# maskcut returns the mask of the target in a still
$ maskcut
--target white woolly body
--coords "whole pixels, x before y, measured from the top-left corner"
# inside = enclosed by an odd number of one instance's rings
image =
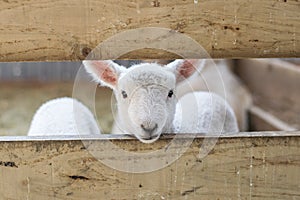
[[[28,134],[29,136],[50,135],[79,135],[100,134],[100,131],[95,120],[93,115],[87,107],[80,102],[75,99],[65,97],[51,100],[43,104],[37,111],[34,116],[29,129]]]
[[[216,133],[218,134],[232,132],[238,132],[238,128],[236,118],[234,112],[225,100],[216,94],[207,92],[192,92],[194,93],[189,93],[180,98],[176,106],[176,110],[175,117],[173,123],[173,132],[178,133]]]

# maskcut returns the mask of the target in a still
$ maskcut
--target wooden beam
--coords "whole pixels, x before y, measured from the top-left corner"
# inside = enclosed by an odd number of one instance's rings
[[[250,131],[293,131],[298,130],[285,122],[279,119],[275,116],[267,112],[261,108],[256,106],[252,106],[249,110],[249,127]]]
[[[243,59],[237,61],[237,66],[235,70],[237,74],[249,89],[253,96],[254,104],[275,117],[289,125],[291,128],[300,129],[300,120],[299,116],[300,110],[300,95],[299,91],[300,79],[300,70],[299,66],[277,59]],[[258,118],[262,118],[261,111],[252,112],[251,114],[258,114]],[[284,130],[288,130],[286,127]],[[274,125],[269,124],[274,127]],[[277,128],[282,129],[277,126]]]
[[[0,8],[0,61],[47,61],[80,60],[85,58],[87,54],[101,42],[123,31],[144,27],[159,27],[171,29],[187,35],[202,45],[213,58],[269,57],[298,57],[300,53],[299,43],[300,39],[300,25],[299,21],[300,15],[299,9],[300,5],[298,0],[279,1],[271,0],[242,0],[238,1],[234,0],[216,1],[207,0],[195,1],[167,0],[123,1],[116,0],[106,1],[82,1],[78,0],[48,1],[29,0],[25,2],[21,0],[9,1],[11,0],[1,1]],[[126,54],[122,58],[139,59],[155,58],[172,59],[180,56],[162,51],[152,51],[148,49],[141,51],[136,51]],[[99,58],[106,59],[114,59],[116,49],[133,47],[138,36],[123,45],[120,41],[115,41],[115,45],[105,50],[109,52]],[[189,51],[191,46],[176,40],[169,44],[175,45],[173,49]],[[146,44],[161,43],[161,37],[146,42]],[[200,57],[193,54],[188,57]]]
[[[184,138],[195,137],[193,142],[182,156],[173,163],[159,170],[141,174],[121,172],[106,166],[96,159],[87,149],[83,142],[96,146],[96,152],[106,152],[101,159],[123,162],[124,167],[133,160],[137,164],[145,162],[160,162],[152,164],[165,163],[169,154],[144,158],[139,153],[159,149],[168,150],[172,135],[163,136],[160,140],[152,144],[143,144],[134,139],[124,136],[110,135],[94,136],[82,138],[74,137],[37,137],[33,138],[27,137],[0,137],[0,199],[7,199],[121,199],[266,199],[298,199],[300,195],[299,187],[300,183],[300,131],[296,132],[259,132],[231,134],[219,138],[213,150],[205,158],[199,158],[199,148],[204,141],[203,135],[199,134],[194,135],[188,134]],[[117,154],[112,156],[107,147],[108,142],[113,142],[117,147],[138,153],[134,157],[123,157]],[[176,142],[174,149],[180,149],[185,140],[183,137]]]

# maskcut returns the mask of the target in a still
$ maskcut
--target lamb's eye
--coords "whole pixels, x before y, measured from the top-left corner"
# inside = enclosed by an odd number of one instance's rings
[[[127,98],[127,93],[124,91],[121,92],[121,93],[123,97],[123,98]]]
[[[168,94],[169,95],[167,96],[171,98],[173,95],[173,90],[170,90]]]

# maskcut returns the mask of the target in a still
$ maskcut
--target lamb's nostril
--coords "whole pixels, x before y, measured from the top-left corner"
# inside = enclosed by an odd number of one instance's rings
[[[141,124],[141,128],[146,132],[150,134],[154,132],[157,128],[158,126],[156,122],[154,125],[155,126],[147,127],[143,124]]]

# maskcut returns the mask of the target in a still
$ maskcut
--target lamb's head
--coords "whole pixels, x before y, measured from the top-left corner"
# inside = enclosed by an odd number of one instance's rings
[[[197,60],[177,60],[165,66],[154,63],[144,63],[133,66],[127,69],[109,60],[104,61],[82,61],[86,69],[94,78],[98,82],[113,89],[117,102],[120,129],[126,132],[126,133],[135,135],[139,140],[145,143],[153,142],[158,139],[162,132],[167,132],[171,130],[173,120],[177,101],[175,93],[176,84],[192,75],[197,69],[193,66]]]

